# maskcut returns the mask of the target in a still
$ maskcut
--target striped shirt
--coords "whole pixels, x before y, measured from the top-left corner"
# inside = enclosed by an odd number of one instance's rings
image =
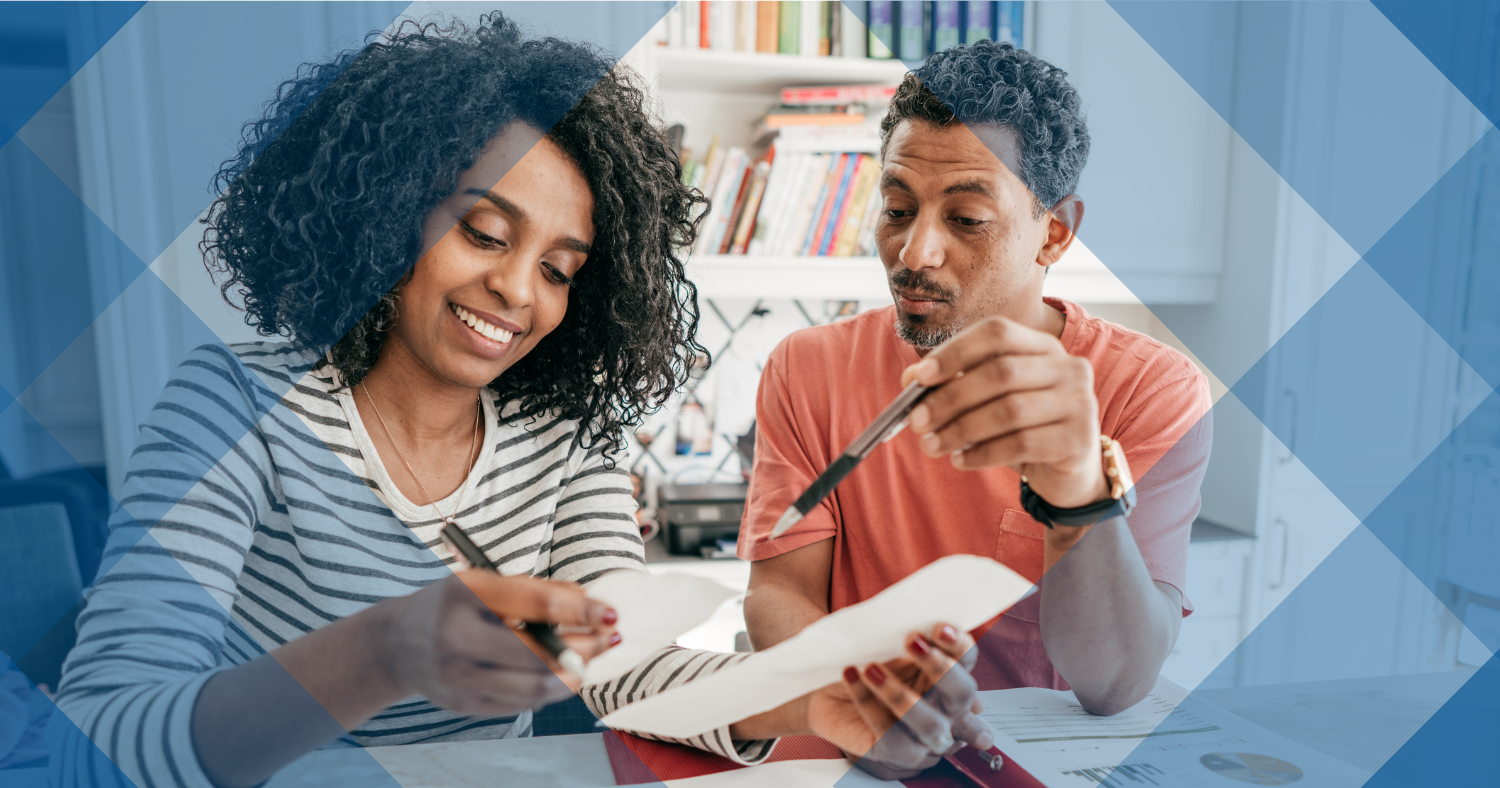
[[[211,674],[254,659],[295,638],[388,598],[410,594],[451,574],[456,559],[438,538],[441,522],[430,505],[416,505],[398,490],[379,459],[351,396],[331,368],[313,371],[314,357],[280,343],[198,347],[178,369],[142,429],[130,461],[101,572],[77,621],[79,641],[65,663],[57,704],[79,728],[55,735],[85,735],[138,786],[210,785],[193,749],[189,725],[197,695]],[[515,404],[502,403],[489,391],[482,399],[485,433],[456,520],[505,574],[555,578],[586,585],[608,571],[645,569],[628,478],[600,445],[576,440],[579,423],[562,417],[513,418]],[[368,746],[529,736],[531,716],[480,718],[455,715],[417,696],[386,709],[329,746]],[[581,692],[596,715],[723,668],[748,656],[689,650],[673,646],[652,654],[629,674]],[[684,742],[748,764],[768,757],[774,740],[732,742],[726,727]],[[109,784],[102,772],[77,765],[91,760],[53,758],[56,785]],[[55,742],[54,753],[87,751],[87,741]],[[437,503],[452,512],[459,492]]]

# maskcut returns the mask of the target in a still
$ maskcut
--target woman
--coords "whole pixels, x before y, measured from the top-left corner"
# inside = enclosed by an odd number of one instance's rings
[[[91,591],[60,689],[59,706],[136,784],[251,786],[311,749],[335,742],[360,746],[523,736],[530,731],[530,710],[571,695],[556,663],[507,621],[549,621],[569,626],[568,643],[587,658],[618,642],[614,613],[584,596],[587,584],[607,571],[644,567],[628,480],[615,463],[623,428],[680,386],[696,352],[697,309],[677,251],[691,244],[701,195],[681,186],[679,165],[629,78],[586,48],[552,39],[528,40],[497,14],[473,29],[412,26],[286,82],[219,177],[222,195],[210,209],[204,250],[260,331],[291,341],[198,349],[180,369],[146,424],[132,460],[102,575]],[[766,758],[777,735],[816,731],[861,754],[907,711],[970,644],[956,641],[933,653],[921,637],[901,682],[849,682],[687,742],[747,764]],[[742,658],[670,647],[610,685],[581,688],[596,714],[731,665]],[[498,564],[504,576],[459,571],[437,532],[448,520],[457,524]],[[953,687],[959,713],[936,713],[918,738],[975,737],[971,687]],[[914,767],[937,757],[904,735],[879,741],[890,762]]]

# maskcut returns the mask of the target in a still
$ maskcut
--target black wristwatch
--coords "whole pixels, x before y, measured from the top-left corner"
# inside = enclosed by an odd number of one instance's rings
[[[1021,476],[1020,499],[1022,506],[1029,515],[1050,529],[1056,525],[1075,527],[1092,525],[1114,510],[1113,516],[1127,516],[1133,509],[1136,502],[1135,490],[1123,449],[1118,442],[1108,436],[1101,435],[1100,440],[1104,469],[1109,487],[1109,497],[1084,506],[1065,509],[1052,506],[1031,489],[1025,476]]]

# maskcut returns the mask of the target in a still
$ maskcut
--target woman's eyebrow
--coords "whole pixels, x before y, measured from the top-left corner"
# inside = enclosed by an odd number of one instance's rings
[[[474,188],[464,190],[463,194],[480,197],[490,202],[517,221],[522,222],[527,220],[527,213],[516,205],[493,191]],[[569,236],[558,239],[558,243],[572,250],[585,255],[589,254],[591,250],[591,245],[579,239]]]

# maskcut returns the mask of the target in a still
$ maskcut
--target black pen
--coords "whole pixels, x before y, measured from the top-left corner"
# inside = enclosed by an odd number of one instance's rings
[[[877,446],[898,434],[907,424],[909,412],[932,390],[913,381],[901,393],[814,481],[783,514],[769,535],[769,539],[778,538],[798,522],[832,492],[837,485]]]
[[[580,679],[584,678],[585,662],[578,653],[566,645],[558,635],[554,624],[534,622],[525,622],[521,629],[531,636],[556,659],[561,666]],[[498,573],[498,569],[455,523],[448,521],[440,532],[440,538],[472,568]]]

